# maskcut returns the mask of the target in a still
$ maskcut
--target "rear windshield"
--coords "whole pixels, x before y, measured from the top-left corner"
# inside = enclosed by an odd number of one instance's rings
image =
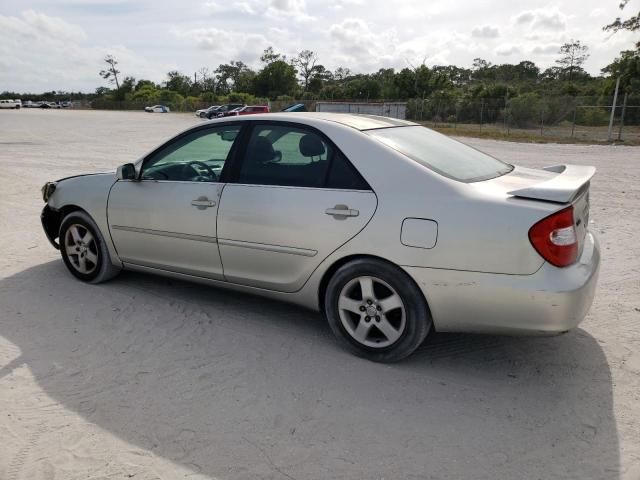
[[[432,170],[446,177],[463,182],[475,182],[504,175],[512,170],[512,166],[453,139],[422,126],[409,126],[405,127],[386,128],[369,130],[365,132],[390,147]]]

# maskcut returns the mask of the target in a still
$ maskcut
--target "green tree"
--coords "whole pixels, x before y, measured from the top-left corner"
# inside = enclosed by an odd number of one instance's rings
[[[286,62],[286,56],[280,54],[275,52],[272,46],[268,46],[263,52],[260,58],[261,62],[268,64],[281,60]]]
[[[127,94],[133,93],[136,82],[135,78],[129,76],[124,78],[119,88],[115,90],[114,95],[114,99],[120,101],[125,101]]]
[[[624,92],[635,92],[640,91],[640,50],[633,51],[628,50],[622,52],[613,62],[602,69],[602,73],[610,75],[612,80],[620,78],[620,85]],[[609,90],[613,90],[613,82],[610,82]]]
[[[346,98],[374,100],[380,98],[381,90],[380,83],[370,76],[368,75],[356,75],[348,81],[345,87]]]
[[[267,64],[256,76],[254,82],[256,96],[268,97],[274,99],[282,95],[292,95],[295,91],[297,85],[296,70],[293,66],[285,61],[280,59]]]
[[[452,65],[448,65],[446,66],[435,66],[431,69],[436,73],[445,76],[453,86],[458,87],[462,87],[467,86],[471,78],[472,73],[470,69],[462,68]]]
[[[318,94],[324,86],[333,80],[333,76],[332,72],[328,70],[322,65],[315,65],[313,68],[312,74],[308,84],[308,91]]]
[[[121,72],[117,68],[118,63],[116,59],[112,55],[108,55],[104,58],[104,62],[107,64],[107,68],[100,71],[99,75],[110,83],[115,83],[117,89],[121,88],[120,87],[118,76]]]
[[[343,67],[339,67],[334,71],[333,76],[333,78],[337,83],[341,84],[351,76],[351,72],[349,68]]]
[[[634,32],[640,30],[640,11],[639,13],[628,18],[624,20],[620,17],[618,17],[611,23],[602,28],[606,31],[611,31],[615,33],[621,30],[624,30]],[[629,2],[629,0],[621,0],[621,2],[618,9],[623,10]],[[640,50],[640,40],[635,45],[638,50]]]
[[[574,72],[582,66],[589,56],[588,47],[584,45],[578,40],[571,39],[570,41],[563,44],[558,53],[562,56],[555,61],[562,69],[565,74],[568,75],[568,80],[570,84],[573,80]]]
[[[309,82],[313,75],[315,70],[314,70],[318,60],[317,54],[310,50],[301,50],[292,62],[298,69],[298,73],[302,78],[304,91],[308,90]]]
[[[412,98],[417,96],[416,87],[416,77],[415,72],[408,68],[404,68],[396,74],[394,79],[398,93],[399,98]]]
[[[220,64],[216,70],[218,76],[217,85],[220,93],[227,94],[233,91],[238,92],[252,93],[253,87],[253,80],[256,73],[241,61],[232,60],[227,64]]]
[[[183,96],[187,96],[189,93],[192,86],[192,82],[190,77],[182,74],[178,71],[171,71],[167,73],[167,79],[165,83],[167,90],[173,91],[178,93]]]
[[[524,60],[520,62],[515,66],[516,76],[516,81],[522,82],[525,81],[535,82],[538,78],[540,71],[539,67],[536,66],[534,62]]]
[[[481,58],[474,58],[472,66],[472,72],[471,76],[472,80],[479,81],[486,80],[491,77],[490,72],[491,72],[492,64],[489,62]]]
[[[155,83],[149,80],[141,79],[136,84],[134,90],[137,91],[144,87],[150,86],[154,89],[156,89],[157,88]]]
[[[392,99],[398,97],[398,89],[395,82],[395,72],[393,68],[388,68],[386,69],[382,68],[372,75],[372,78],[380,84],[380,97],[385,98]]]

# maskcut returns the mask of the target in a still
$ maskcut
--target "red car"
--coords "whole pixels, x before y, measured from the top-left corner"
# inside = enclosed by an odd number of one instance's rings
[[[263,105],[265,106],[245,106],[241,108],[236,109],[226,113],[225,116],[233,116],[253,114],[262,113],[269,113],[270,111],[269,106]]]

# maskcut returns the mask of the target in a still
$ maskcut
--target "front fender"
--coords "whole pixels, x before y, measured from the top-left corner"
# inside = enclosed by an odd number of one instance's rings
[[[42,225],[51,241],[51,234],[55,240],[59,233],[55,231],[55,221],[61,222],[65,210],[83,210],[91,217],[99,228],[107,246],[113,264],[119,267],[122,266],[109,230],[107,214],[108,199],[111,188],[116,181],[116,177],[114,173],[99,174],[73,177],[57,182],[55,190],[47,202],[48,209],[57,213],[58,217],[49,212],[42,214],[47,218],[48,226]],[[60,222],[57,226],[59,229]]]

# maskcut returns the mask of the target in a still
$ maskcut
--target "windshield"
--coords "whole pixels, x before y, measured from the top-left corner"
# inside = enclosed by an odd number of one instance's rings
[[[407,126],[405,127],[386,128],[369,130],[365,132],[390,147],[402,153],[413,160],[442,175],[452,179],[464,182],[471,182],[485,180],[503,175],[513,170],[512,166],[453,139],[422,126]]]

